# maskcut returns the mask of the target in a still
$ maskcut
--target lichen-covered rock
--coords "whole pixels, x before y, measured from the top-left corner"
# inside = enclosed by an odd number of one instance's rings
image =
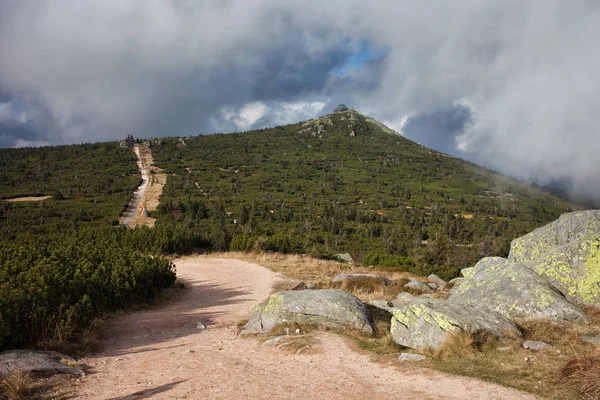
[[[443,287],[448,283],[442,279],[438,276],[434,274],[430,274],[427,278],[430,282],[434,283],[438,286],[441,287]]]
[[[505,259],[498,257],[490,257],[480,260],[470,273],[463,280],[450,297],[449,301],[458,305],[470,305],[495,311],[513,321],[520,321],[544,319],[569,322],[587,322],[587,317],[581,309],[566,299],[542,277],[521,264],[512,263]]]
[[[20,350],[13,350],[0,353],[0,375],[6,375],[12,372],[19,372],[30,373],[42,376],[49,376],[59,374],[84,375],[84,373],[80,368],[76,367],[76,362],[71,358],[62,354],[52,351]]]
[[[565,245],[549,249],[544,255],[532,261],[522,264],[538,274],[544,277],[568,299],[576,303],[600,307],[600,238],[586,239]]]
[[[255,307],[250,319],[245,326],[241,334],[265,332],[270,331],[275,325],[283,323],[294,323],[317,326],[322,328],[345,329],[353,329],[371,335],[374,331],[373,323],[368,313],[367,306],[351,294],[341,290],[322,289],[322,290],[285,291],[272,294],[268,301]]]
[[[512,241],[510,250],[509,261],[516,262],[526,262],[535,260],[543,256],[554,248],[583,240],[591,240],[600,238],[600,210],[588,210],[563,214],[555,221]]]
[[[424,292],[431,292],[432,290],[430,287],[420,281],[415,279],[411,279],[408,283],[404,285],[404,287]]]
[[[509,261],[521,263],[536,273],[544,277],[568,299],[576,303],[600,307],[600,209],[563,214],[559,219],[520,238],[513,240],[509,257]]]
[[[466,305],[458,305],[443,301],[428,301],[422,300],[415,303],[397,308],[392,312],[391,329],[392,339],[398,344],[415,349],[426,348],[437,349],[446,341],[449,335],[456,331],[487,332],[500,338],[507,334],[516,335],[520,334],[515,324],[497,313]]]
[[[383,276],[375,274],[346,273],[336,275],[332,280],[332,283],[352,282],[352,281],[357,282],[362,280],[371,279],[380,281],[383,284],[387,286],[392,286],[396,284],[395,282]]]

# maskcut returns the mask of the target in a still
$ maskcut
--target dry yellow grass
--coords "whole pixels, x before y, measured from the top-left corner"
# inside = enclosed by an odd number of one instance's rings
[[[309,256],[274,253],[255,252],[251,253],[237,252],[226,252],[224,253],[212,253],[206,257],[230,258],[241,259],[262,265],[282,274],[286,279],[277,285],[276,290],[285,290],[290,288],[300,281],[312,282],[320,289],[330,288],[343,289],[348,291],[363,301],[374,300],[394,300],[400,291],[414,292],[402,286],[411,278],[424,279],[406,272],[383,268],[371,268],[350,264],[318,259]],[[387,286],[382,282],[376,279],[365,279],[337,284],[331,282],[332,278],[339,273],[358,273],[383,275],[398,284],[394,286]]]
[[[559,371],[558,383],[563,386],[581,394],[581,395],[591,399],[600,399],[600,356],[589,356],[585,357],[576,357],[568,361],[563,368]]]

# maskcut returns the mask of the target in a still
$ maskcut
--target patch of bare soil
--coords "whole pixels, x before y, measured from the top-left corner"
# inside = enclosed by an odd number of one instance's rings
[[[84,399],[299,399],[424,399],[534,399],[529,394],[468,378],[451,376],[429,370],[386,366],[371,362],[368,355],[351,350],[341,336],[324,333],[316,335],[320,351],[296,354],[263,343],[257,338],[240,338],[237,334],[236,322],[248,317],[254,305],[268,296],[279,275],[259,265],[239,260],[201,257],[189,257],[175,260],[178,275],[187,285],[176,298],[155,308],[124,315],[109,322],[105,332],[104,351],[80,361],[87,366],[88,374],[78,383],[77,392]]]
[[[4,201],[11,202],[36,202],[45,200],[50,198],[53,196],[47,195],[49,196],[29,197],[23,197],[17,198],[7,199]]]
[[[156,210],[159,203],[159,198],[162,193],[162,189],[166,182],[166,175],[163,170],[153,165],[153,160],[151,151],[149,147],[145,145],[134,145],[134,151],[138,158],[138,167],[141,173],[143,181],[139,188],[135,191],[132,199],[124,215],[121,219],[121,223],[132,227],[145,225],[146,226],[152,227],[156,220],[145,215],[144,211],[152,212]]]

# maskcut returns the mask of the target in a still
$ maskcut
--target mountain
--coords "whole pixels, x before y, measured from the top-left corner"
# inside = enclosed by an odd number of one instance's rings
[[[359,259],[374,260],[386,259],[390,265],[442,266],[453,273],[484,255],[505,255],[510,240],[555,219],[562,213],[579,208],[564,199],[473,164],[430,149],[408,140],[382,124],[353,110],[339,111],[333,114],[301,123],[242,133],[206,135],[194,137],[163,139],[160,145],[152,147],[155,163],[169,174],[157,215],[159,223],[180,223],[194,229],[215,249],[256,250],[309,253],[320,257],[347,251]]]

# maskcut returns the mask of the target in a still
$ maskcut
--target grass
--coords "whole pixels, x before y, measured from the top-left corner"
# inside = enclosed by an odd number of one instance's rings
[[[74,398],[73,395],[64,390],[64,384],[61,382],[66,378],[62,377],[54,377],[46,379],[36,379],[29,374],[15,371],[3,377],[0,381],[0,399],[17,400],[64,400]]]
[[[572,399],[599,398],[597,394],[600,374],[600,363],[594,363],[600,356],[600,352],[596,346],[579,341],[579,336],[600,334],[600,321],[593,314],[597,311],[587,311],[592,321],[588,324],[559,324],[546,321],[530,322],[521,326],[523,334],[522,338],[508,338],[495,342],[485,342],[481,345],[472,345],[467,337],[456,336],[439,350],[430,364],[431,368],[448,373],[473,377],[526,391],[552,399]],[[521,347],[522,340],[534,340],[543,341],[552,345],[551,349],[534,352]],[[593,377],[597,381],[589,382]],[[504,347],[504,351],[496,350]]]
[[[579,393],[584,396],[593,399],[600,399],[600,356],[588,356],[584,357],[576,357],[568,361],[563,368],[559,371],[558,383],[564,387],[569,388],[574,391]]]
[[[225,252],[223,253],[211,253],[208,257],[240,259],[262,265],[280,274],[284,277],[275,287],[276,291],[289,289],[299,281],[313,282],[319,289],[343,289],[353,294],[362,301],[377,300],[394,300],[400,292],[404,291],[413,294],[421,294],[409,288],[403,288],[410,278],[425,279],[413,274],[384,267],[380,268],[376,267],[370,268],[347,263],[318,259],[310,256],[263,252]],[[331,283],[332,278],[341,273],[375,274],[387,277],[397,284],[393,286],[386,286],[381,280],[369,278],[340,283]],[[448,296],[443,292],[435,292],[433,296]]]

